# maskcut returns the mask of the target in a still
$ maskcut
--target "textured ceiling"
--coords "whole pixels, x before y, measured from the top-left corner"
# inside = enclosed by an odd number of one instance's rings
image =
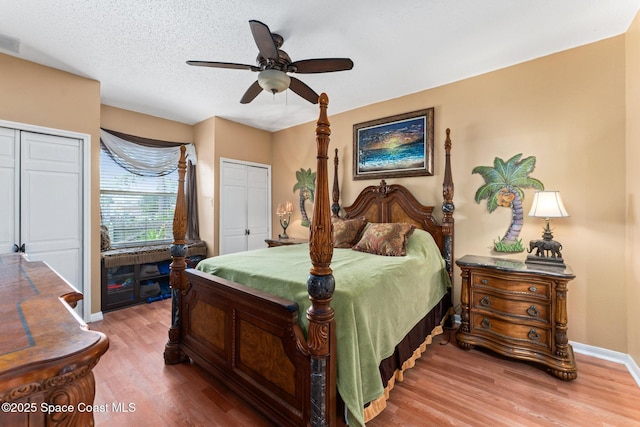
[[[430,88],[624,33],[640,8],[640,0],[419,0],[389,1],[210,0],[0,0],[0,34],[20,40],[19,53],[12,52],[12,40],[0,37],[0,52],[100,81],[102,103],[191,124],[216,116],[272,131],[315,120],[318,108],[289,91],[274,96],[263,91],[251,104],[241,105],[238,100],[258,76],[252,71],[191,67],[185,64],[185,60],[203,60],[255,64],[257,50],[247,21],[258,19],[284,38],[283,48],[293,60],[329,57],[350,57],[355,63],[353,70],[334,73],[296,75],[318,93],[325,92],[329,95],[331,114]]]

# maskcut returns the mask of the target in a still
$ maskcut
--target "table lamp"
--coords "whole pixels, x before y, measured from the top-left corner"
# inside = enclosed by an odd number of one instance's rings
[[[543,218],[545,221],[545,227],[543,230],[542,239],[530,241],[526,263],[562,267],[566,267],[561,254],[562,245],[558,242],[554,240],[549,224],[550,218],[560,218],[569,216],[558,191],[537,191],[534,195],[533,203],[530,211],[528,215],[532,217]]]
[[[286,230],[290,223],[290,217],[294,210],[292,201],[288,201],[284,204],[279,204],[276,212],[280,219],[280,223],[283,228],[283,233],[278,236],[281,239],[288,239],[289,237],[286,232]]]

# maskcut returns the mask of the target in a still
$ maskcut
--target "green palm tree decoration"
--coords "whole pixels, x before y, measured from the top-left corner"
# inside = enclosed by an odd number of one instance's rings
[[[499,158],[495,158],[493,167],[485,166],[478,166],[473,169],[472,173],[480,174],[486,182],[476,192],[475,199],[478,204],[482,199],[487,199],[487,206],[490,213],[500,206],[512,208],[512,221],[505,235],[498,241],[494,243],[494,250],[501,252],[520,252],[524,250],[520,239],[518,239],[524,220],[522,201],[524,197],[523,188],[534,188],[543,191],[544,185],[538,180],[528,176],[535,168],[536,157],[531,156],[521,160],[522,154],[517,154],[505,162]]]
[[[297,183],[294,185],[293,190],[294,194],[298,189],[300,192],[299,201],[299,205],[302,218],[301,225],[305,227],[310,227],[310,222],[305,209],[305,201],[307,200],[314,201],[314,197],[316,174],[309,169],[305,170],[301,168],[296,174]]]

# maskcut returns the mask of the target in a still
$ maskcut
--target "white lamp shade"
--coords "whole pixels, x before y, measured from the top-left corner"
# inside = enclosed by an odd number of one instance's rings
[[[532,217],[548,218],[567,217],[569,216],[558,191],[537,191],[534,195],[533,203],[530,211],[528,215]]]
[[[290,78],[285,72],[277,70],[264,70],[259,73],[258,78],[258,82],[261,88],[267,91],[274,93],[279,93],[285,90],[289,87],[290,83]]]

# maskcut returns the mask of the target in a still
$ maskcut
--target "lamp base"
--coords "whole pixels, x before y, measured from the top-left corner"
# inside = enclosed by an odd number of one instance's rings
[[[283,233],[278,235],[279,239],[288,239],[289,237],[286,231],[290,223],[290,214],[288,218],[284,219],[281,216],[280,221],[280,223],[283,229]]]
[[[556,258],[532,255],[528,255],[525,261],[526,265],[527,264],[542,266],[561,268],[566,268],[563,258],[556,257]]]
[[[552,239],[552,236],[547,226],[543,235],[543,239],[531,240],[529,244],[528,255],[524,263],[558,267],[566,267],[561,253],[562,245],[558,242]]]

